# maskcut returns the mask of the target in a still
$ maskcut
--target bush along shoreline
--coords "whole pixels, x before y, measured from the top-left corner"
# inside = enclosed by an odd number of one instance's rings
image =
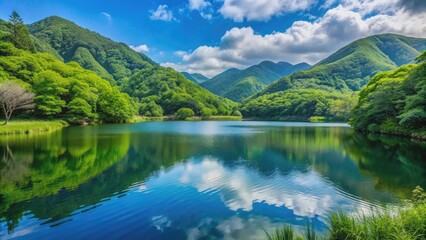
[[[265,231],[265,239],[272,240],[334,240],[360,240],[369,239],[392,240],[422,240],[426,239],[426,194],[422,188],[418,186],[413,191],[413,195],[412,199],[406,201],[401,205],[394,208],[374,209],[368,214],[360,213],[353,215],[340,211],[330,213],[328,217],[328,230],[322,234],[317,234],[313,225],[307,224],[306,228],[304,233],[297,233],[292,226],[288,225],[269,231]]]

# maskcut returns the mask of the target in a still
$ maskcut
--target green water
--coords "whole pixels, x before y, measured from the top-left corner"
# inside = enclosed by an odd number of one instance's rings
[[[413,188],[418,185],[426,187],[426,144],[405,139],[358,134],[345,124],[327,124],[260,122],[149,122],[137,124],[66,128],[62,131],[44,135],[4,137],[0,140],[0,238],[34,239],[258,239],[264,236],[264,230],[287,223],[301,228],[308,222],[312,222],[320,231],[326,229],[327,212],[341,209],[347,212],[364,211],[387,204],[395,204],[403,198],[409,197]]]

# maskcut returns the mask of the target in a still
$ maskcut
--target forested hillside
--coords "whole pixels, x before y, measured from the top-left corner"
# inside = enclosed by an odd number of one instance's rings
[[[307,70],[297,72],[274,83],[256,96],[267,94],[294,88],[312,88],[330,91],[336,90],[343,93],[347,92],[356,91],[366,84],[370,78],[379,72],[392,69],[411,62],[422,52],[426,49],[426,39],[414,38],[392,34],[385,34],[372,36],[358,40],[344,47],[333,54]]]
[[[103,78],[120,86],[125,83],[132,74],[139,70],[158,65],[145,55],[134,51],[125,44],[115,42],[110,39],[100,35],[87,29],[82,28],[74,23],[65,19],[59,17],[53,16],[34,23],[28,26],[30,33],[34,36],[36,48],[40,51],[52,54],[64,62],[75,61],[85,68],[96,72]]]
[[[156,116],[169,115],[174,113],[181,108],[189,108],[193,110],[196,115],[204,116],[219,115],[231,115],[238,105],[233,102],[217,96],[213,94],[194,83],[188,80],[181,74],[170,68],[158,67],[149,68],[140,71],[130,77],[128,85],[124,90],[132,96],[140,99],[141,105],[140,112],[145,115]]]
[[[359,101],[354,110],[354,115],[351,123],[356,129],[364,131],[387,133],[401,135],[406,135],[419,138],[426,138],[426,50],[418,59],[419,64],[405,65],[394,70],[380,73],[373,77],[360,93]]]
[[[381,71],[393,69],[400,65],[412,62],[422,51],[426,50],[426,39],[413,38],[391,34],[384,34],[358,40],[348,45],[317,64],[308,70],[300,71],[274,82],[264,90],[244,101],[241,110],[245,117],[256,117],[281,119],[295,116],[290,119],[306,120],[311,116],[324,116],[330,119],[348,120],[351,112],[349,106],[354,106],[356,98],[355,93],[370,80],[372,76]],[[292,97],[296,91],[303,91],[305,98],[299,103],[294,101]],[[341,105],[339,113],[335,112],[336,104]],[[277,102],[284,103],[277,110]],[[294,104],[285,103],[289,101]]]
[[[27,90],[36,93],[35,101],[36,107],[34,114],[41,118],[63,118],[72,122],[77,121],[85,121],[94,122],[99,120],[105,122],[122,122],[131,118],[135,113],[135,108],[131,103],[130,97],[93,72],[84,69],[75,62],[71,62],[66,64],[58,60],[52,55],[45,53],[35,53],[15,48],[12,43],[0,42],[0,82],[14,82],[20,85],[25,86]]]
[[[216,94],[230,99],[235,101],[239,101],[256,93],[264,89],[268,85],[274,81],[284,76],[286,76],[300,70],[308,69],[310,65],[303,63],[293,65],[286,62],[282,62],[274,63],[269,61],[266,61],[243,70],[234,69],[230,69],[201,84],[205,88]]]

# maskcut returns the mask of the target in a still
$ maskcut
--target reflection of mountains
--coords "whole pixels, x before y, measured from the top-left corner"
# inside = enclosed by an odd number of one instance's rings
[[[145,180],[163,168],[169,168],[178,162],[210,155],[221,160],[222,165],[227,168],[248,167],[268,176],[277,172],[285,176],[295,170],[307,173],[312,168],[345,191],[368,200],[377,199],[389,202],[389,197],[384,191],[379,194],[374,187],[378,187],[398,192],[405,192],[418,184],[425,186],[425,165],[418,166],[426,152],[424,146],[411,143],[392,145],[387,142],[368,139],[352,132],[350,128],[290,128],[270,129],[262,133],[251,135],[216,136],[164,134],[152,133],[99,135],[95,128],[75,129],[64,134],[58,133],[46,136],[15,138],[1,144],[2,151],[8,156],[7,147],[13,154],[13,159],[6,157],[1,161],[0,170],[1,217],[9,221],[9,231],[18,223],[24,212],[29,210],[37,218],[54,222],[65,218],[83,206],[95,206],[115,195],[124,194],[132,184]],[[389,160],[383,159],[391,147],[396,148],[396,152]],[[362,174],[367,173],[374,177],[374,182],[365,178]]]

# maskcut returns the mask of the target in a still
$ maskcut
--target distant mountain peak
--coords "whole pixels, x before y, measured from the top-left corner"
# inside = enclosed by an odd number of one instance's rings
[[[228,98],[235,101],[240,101],[245,98],[260,91],[272,82],[284,76],[286,76],[296,71],[306,69],[310,67],[310,65],[293,65],[287,62],[281,62],[275,63],[267,60],[255,65],[251,66],[243,70],[241,70],[234,68],[229,69],[217,75],[211,79],[201,84],[201,85],[214,93]]]

